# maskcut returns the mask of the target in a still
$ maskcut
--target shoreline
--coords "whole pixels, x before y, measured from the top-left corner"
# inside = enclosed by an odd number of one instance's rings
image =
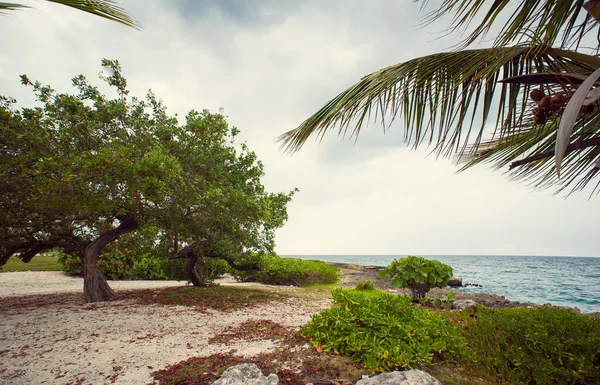
[[[354,287],[358,282],[366,280],[371,280],[377,289],[392,293],[400,293],[409,295],[408,289],[394,288],[390,283],[379,276],[377,272],[385,267],[380,266],[370,265],[365,266],[356,264],[332,262],[325,262],[340,269],[340,284],[345,287]],[[520,307],[531,306],[532,304],[508,300],[503,296],[495,294],[481,293],[464,293],[459,290],[450,288],[433,288],[426,295],[436,298],[442,298],[450,292],[454,292],[456,299],[470,299],[485,306],[493,308]]]
[[[354,287],[358,281],[371,280],[374,284],[375,288],[392,293],[401,293],[409,295],[408,289],[397,288],[393,288],[390,283],[378,276],[378,270],[385,268],[382,266],[353,264],[349,263],[333,262],[325,262],[340,269],[340,284],[345,287]],[[474,292],[466,293],[454,288],[433,288],[426,295],[436,298],[442,298],[450,292],[454,292],[456,299],[465,300],[469,299],[490,308],[511,308],[533,306],[544,306],[539,304],[518,302],[510,300],[501,295],[479,292]],[[557,306],[549,303],[549,305],[568,309],[579,314],[590,317],[600,317],[600,312],[582,312],[576,307],[567,307]]]

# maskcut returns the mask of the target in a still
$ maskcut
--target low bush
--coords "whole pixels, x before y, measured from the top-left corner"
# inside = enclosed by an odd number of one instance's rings
[[[409,256],[404,258],[394,260],[384,269],[379,271],[379,275],[383,278],[390,280],[393,287],[399,287],[408,288],[411,290],[413,302],[419,302],[432,287],[445,287],[452,276],[452,268],[436,260],[428,260],[421,257]]]
[[[479,306],[477,308],[449,314],[450,319],[457,325],[468,342],[471,354],[465,356],[470,367],[481,369],[481,376],[510,383],[522,383],[535,385],[556,384],[600,384],[600,320],[578,315],[566,309],[547,306],[528,308],[492,309]]]
[[[331,265],[320,261],[305,260],[288,258],[283,258],[276,255],[267,255],[253,254],[240,261],[240,266],[246,271],[240,271],[234,272],[235,277],[240,281],[249,282],[258,282],[276,285],[284,285],[303,286],[315,284],[329,284],[337,282],[338,278],[338,269]]]
[[[170,262],[166,256],[162,256],[149,254],[139,255],[126,249],[122,250],[117,248],[115,250],[103,253],[98,258],[97,265],[100,272],[109,280],[118,280],[122,279],[133,280],[140,280],[181,279],[185,277],[175,277],[167,275],[167,264]],[[66,254],[62,254],[59,258],[63,271],[70,275],[75,275],[79,276],[83,275],[83,270],[79,258],[73,255]]]
[[[370,280],[365,280],[356,283],[355,288],[357,290],[374,290],[375,288],[373,282]]]
[[[369,297],[363,295],[359,292],[337,289],[332,291],[334,306],[312,317],[311,321],[301,329],[301,334],[309,338],[313,346],[323,350],[351,356],[354,361],[359,362],[372,373],[382,372],[398,369],[413,369],[432,362],[436,355],[441,359],[445,354],[456,355],[463,351],[463,340],[456,329],[450,325],[445,318],[431,311],[420,309],[414,305],[409,297],[384,293]]]
[[[97,264],[99,270],[108,280],[188,280],[185,270],[187,260],[169,260],[165,254],[151,253],[140,255],[127,249],[122,250],[117,248],[115,250],[103,253],[99,256]],[[196,266],[197,272],[206,285],[211,284],[214,279],[229,271],[229,267],[226,261],[214,258],[200,258]],[[72,255],[63,254],[58,258],[63,270],[70,275],[83,276],[83,271],[79,258]]]

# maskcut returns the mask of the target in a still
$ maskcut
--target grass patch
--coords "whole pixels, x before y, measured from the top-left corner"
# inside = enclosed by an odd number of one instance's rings
[[[261,304],[273,301],[280,301],[290,297],[285,294],[241,287],[231,287],[215,285],[208,287],[189,287],[170,289],[148,290],[139,290],[124,293],[120,296],[126,299],[132,299],[139,303],[146,304],[178,305],[194,307],[201,311],[212,309],[226,312],[235,310],[246,307],[252,307]]]
[[[460,362],[472,372],[492,384],[566,384],[579,385],[600,383],[600,319],[592,319],[574,313],[566,309],[549,306],[540,306],[528,308],[514,308],[492,309],[479,306],[459,312],[450,312],[445,315],[457,328],[468,342],[469,352],[461,358]]]
[[[9,259],[7,263],[0,268],[0,273],[9,272],[36,271],[61,271],[61,266],[58,261],[58,257],[52,256],[37,256],[32,259],[28,264],[23,262],[18,258],[13,256]]]

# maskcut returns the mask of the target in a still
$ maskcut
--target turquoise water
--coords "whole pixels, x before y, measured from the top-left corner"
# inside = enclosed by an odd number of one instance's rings
[[[600,258],[529,256],[443,256],[423,256],[429,259],[435,259],[451,266],[455,276],[463,278],[463,283],[479,284],[483,287],[468,287],[459,289],[465,292],[482,292],[503,295],[509,300],[535,304],[550,303],[557,306],[576,307],[583,312],[600,312]],[[356,255],[289,255],[289,257],[366,265],[387,266],[391,260],[404,256]]]

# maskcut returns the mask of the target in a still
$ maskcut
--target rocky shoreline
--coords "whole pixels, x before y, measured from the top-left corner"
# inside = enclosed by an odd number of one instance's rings
[[[355,264],[328,262],[332,265],[340,269],[340,284],[345,287],[353,287],[359,282],[369,280],[373,282],[375,287],[378,289],[393,293],[402,293],[409,294],[408,289],[397,289],[392,287],[390,283],[379,276],[378,271],[384,267],[378,266],[366,266]],[[509,308],[529,306],[530,304],[511,301],[500,295],[483,293],[464,293],[455,289],[446,289],[434,288],[426,295],[436,298],[440,298],[446,296],[449,292],[453,292],[456,300],[472,300],[487,307],[494,308]]]

